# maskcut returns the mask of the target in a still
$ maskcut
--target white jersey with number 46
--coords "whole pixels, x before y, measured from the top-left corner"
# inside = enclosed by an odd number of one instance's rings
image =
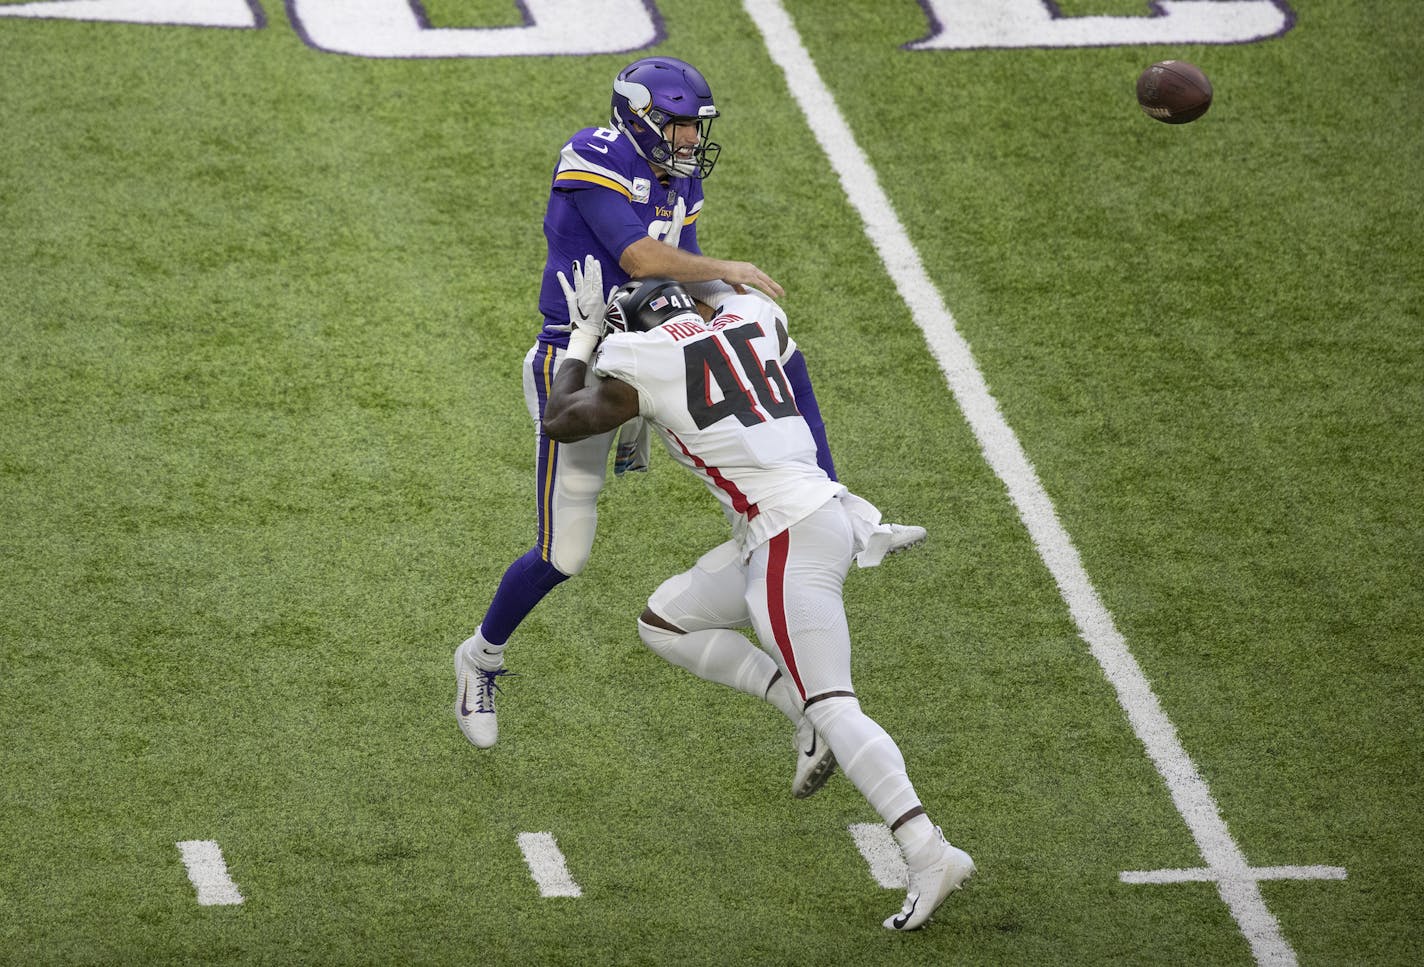
[[[616,332],[605,338],[592,366],[596,374],[625,381],[638,391],[640,414],[655,426],[672,456],[700,477],[720,500],[732,523],[734,537],[745,554],[802,519],[845,489],[819,469],[812,432],[799,413],[782,367],[796,347],[790,341],[783,351],[777,331],[785,316],[767,299],[752,294],[728,298],[710,323],[688,315],[647,332]]]

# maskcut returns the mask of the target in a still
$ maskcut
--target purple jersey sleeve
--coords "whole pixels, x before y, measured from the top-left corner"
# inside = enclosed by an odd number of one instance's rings
[[[798,410],[806,421],[816,444],[816,462],[832,481],[838,480],[830,450],[826,429],[813,389],[804,357],[800,350],[796,349],[782,367],[788,381]]]
[[[625,249],[640,237],[659,236],[666,230],[678,197],[683,199],[686,213],[679,247],[698,254],[696,227],[703,200],[701,181],[675,177],[665,186],[627,138],[608,128],[588,128],[577,133],[562,149],[554,171],[544,221],[547,250],[539,302],[544,327],[539,337],[541,341],[566,346],[568,333],[559,328],[568,324],[566,300],[556,274],[561,271],[568,277],[573,263],[591,254],[601,262],[604,285],[611,290],[629,279],[617,262]]]
[[[564,190],[582,222],[590,228],[591,233],[616,260],[620,259],[624,250],[636,241],[648,236],[648,229],[628,199],[617,192],[604,190]]]

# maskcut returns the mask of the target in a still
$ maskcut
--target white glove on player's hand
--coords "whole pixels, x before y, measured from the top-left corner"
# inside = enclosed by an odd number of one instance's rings
[[[679,246],[686,211],[684,199],[679,195],[674,209],[670,225],[666,233],[660,238],[663,242],[675,248]]]
[[[572,263],[572,285],[562,271],[556,274],[565,296],[573,331],[569,340],[569,350],[572,357],[588,361],[606,329],[607,301],[612,295],[603,291],[601,264],[594,255],[587,255],[582,270],[577,262]]]
[[[557,273],[558,280],[565,295],[571,324],[578,331],[587,332],[596,339],[601,338],[606,327],[607,297],[603,290],[601,270],[601,263],[592,255],[587,255],[582,270],[577,262],[572,263],[572,285],[562,271]]]

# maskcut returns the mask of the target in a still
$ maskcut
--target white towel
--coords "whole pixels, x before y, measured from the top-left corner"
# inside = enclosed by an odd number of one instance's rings
[[[650,435],[648,423],[641,417],[635,417],[622,424],[619,429],[615,453],[614,472],[617,477],[629,472],[645,472],[649,469],[650,451]]]
[[[839,498],[850,513],[855,537],[856,563],[860,568],[876,567],[889,551],[892,533],[889,526],[881,523],[882,514],[873,504],[848,491]]]

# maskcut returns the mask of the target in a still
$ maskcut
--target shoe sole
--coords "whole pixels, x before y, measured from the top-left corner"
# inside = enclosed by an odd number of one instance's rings
[[[807,798],[822,788],[834,772],[836,765],[836,758],[832,755],[826,757],[812,772],[808,774],[798,788],[793,788],[793,794],[795,798],[802,799]]]
[[[909,549],[917,547],[925,543],[928,535],[890,548],[885,552],[885,556],[889,556]]]

